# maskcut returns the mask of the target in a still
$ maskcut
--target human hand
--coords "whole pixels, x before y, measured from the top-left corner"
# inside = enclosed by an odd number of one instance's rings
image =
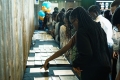
[[[119,52],[115,51],[113,53],[113,58],[115,59],[119,58],[118,57]]]
[[[79,67],[75,68],[73,66],[73,70],[80,76],[82,69],[81,71]]]
[[[47,59],[44,64],[40,69],[45,68],[43,69],[48,70],[49,66],[49,61]]]

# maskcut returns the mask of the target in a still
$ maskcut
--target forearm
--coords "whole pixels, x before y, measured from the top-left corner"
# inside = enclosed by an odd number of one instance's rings
[[[58,50],[60,51],[55,52],[55,54],[54,54],[47,59],[48,62],[64,54],[65,53],[61,51],[63,50]]]
[[[74,43],[75,43],[74,40],[75,36],[73,36],[70,41],[69,41],[67,45],[66,45],[61,49],[55,53],[50,57],[47,59],[48,62],[62,55],[63,54],[72,47],[73,47]]]

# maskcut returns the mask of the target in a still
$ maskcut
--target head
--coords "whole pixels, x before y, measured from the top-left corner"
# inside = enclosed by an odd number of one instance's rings
[[[65,8],[62,8],[60,12],[65,13]]]
[[[116,9],[120,4],[120,1],[118,0],[116,0],[112,2],[111,7],[111,13],[113,14]]]
[[[69,24],[71,24],[69,20],[70,13],[72,12],[70,9],[69,11],[65,13],[64,20],[64,21],[66,28],[66,35],[69,39],[71,36],[71,32],[72,26]]]
[[[106,10],[104,13],[104,17],[107,18],[111,23],[111,18],[112,16],[110,10]]]
[[[64,17],[64,21],[67,25],[68,24],[69,27],[71,23],[70,24],[69,18],[70,14],[72,11],[70,10],[66,12]]]
[[[54,10],[54,12],[58,12],[58,7],[55,7]]]
[[[60,13],[62,12],[58,13],[57,18],[57,22],[63,22],[63,19],[64,13]]]
[[[93,20],[95,20],[101,13],[100,9],[97,5],[93,5],[89,7],[88,10],[89,13]]]
[[[120,7],[118,7],[115,11],[112,17],[112,23],[114,27],[115,25],[118,30],[119,32],[120,30]]]
[[[77,31],[79,28],[85,27],[83,28],[90,26],[93,22],[93,21],[89,15],[88,14],[86,10],[82,7],[78,7],[73,10],[72,11],[69,17],[69,19],[71,23],[74,27]]]

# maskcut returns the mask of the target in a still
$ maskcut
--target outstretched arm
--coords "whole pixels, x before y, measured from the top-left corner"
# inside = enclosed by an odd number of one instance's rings
[[[43,66],[45,70],[49,69],[47,67],[47,65],[49,62],[50,61],[62,55],[63,54],[72,47],[74,46],[75,40],[75,34],[70,40],[67,45],[63,47],[63,48],[56,52],[50,57],[46,60]]]

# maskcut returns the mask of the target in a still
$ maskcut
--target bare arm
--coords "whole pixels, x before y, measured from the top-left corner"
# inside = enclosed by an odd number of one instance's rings
[[[76,33],[70,40],[67,45],[63,47],[63,48],[56,52],[46,60],[43,66],[46,71],[48,69],[47,66],[49,62],[50,61],[62,55],[63,54],[72,47],[73,47],[75,43],[75,39]]]

